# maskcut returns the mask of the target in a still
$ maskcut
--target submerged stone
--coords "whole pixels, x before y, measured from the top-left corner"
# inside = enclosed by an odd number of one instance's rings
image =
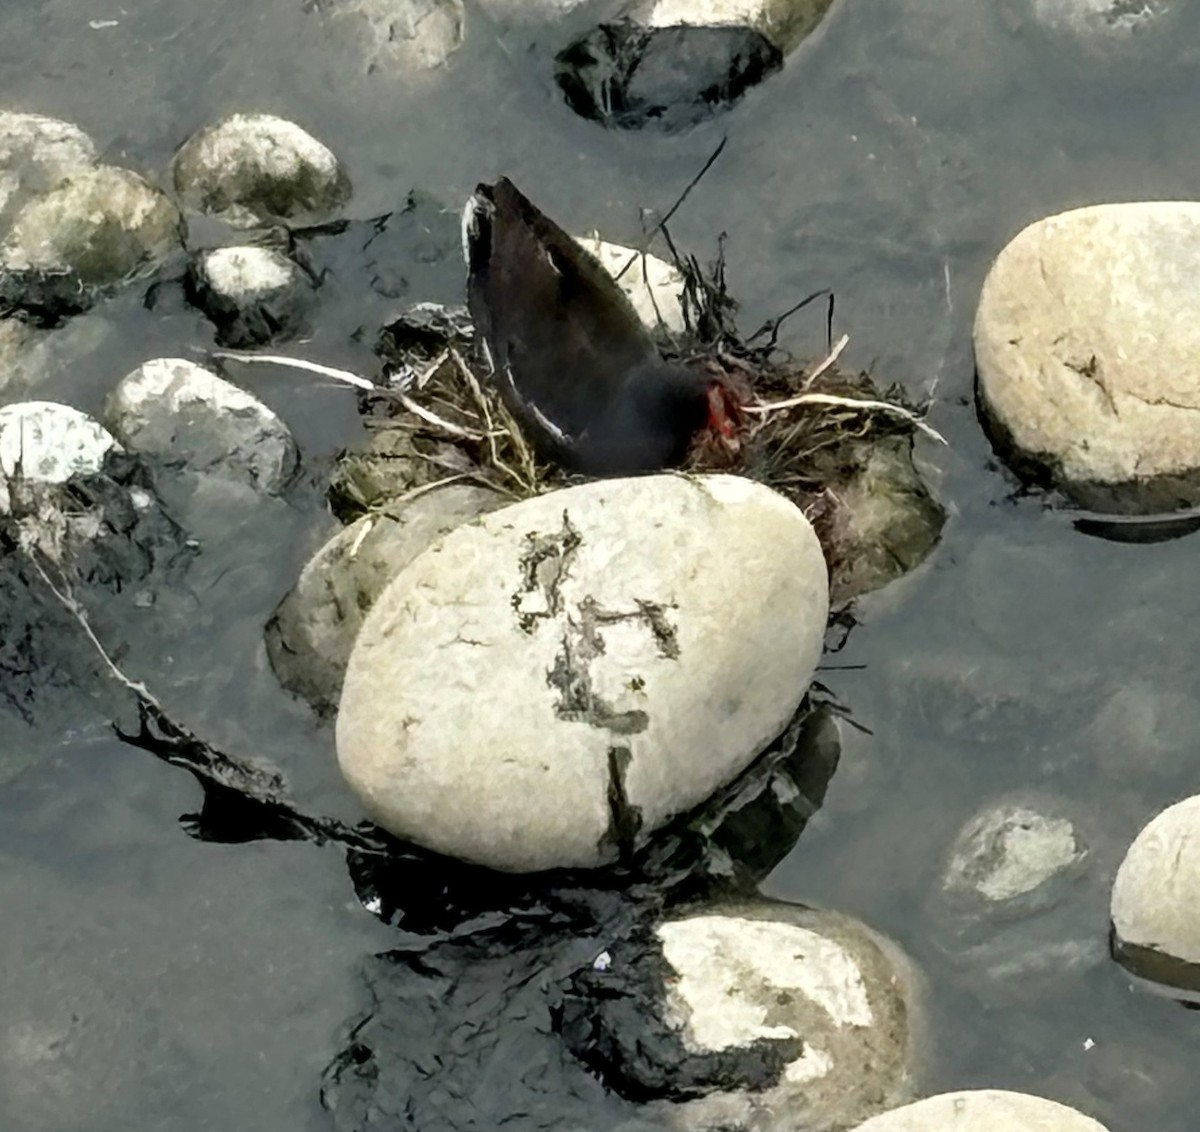
[[[782,66],[782,52],[754,29],[744,27],[694,26],[646,27],[626,20],[601,25],[572,43],[557,56],[557,81],[570,107],[582,117],[621,129],[637,129],[653,125],[669,131],[690,127],[733,105],[749,89]]]
[[[52,321],[88,308],[104,292],[148,274],[180,246],[182,226],[178,211],[165,194],[131,171],[103,166],[78,171],[46,194],[33,198],[17,214],[0,248],[0,300],[36,312]]]
[[[948,893],[992,904],[1009,904],[1018,900],[1031,902],[1040,891],[1042,895],[1041,905],[1051,898],[1048,886],[1058,877],[1076,867],[1087,853],[1069,819],[1026,803],[1013,802],[996,805],[977,814],[962,828],[953,845],[943,882]]]
[[[0,110],[0,230],[6,229],[18,209],[31,198],[48,192],[70,176],[93,165],[96,159],[94,143],[80,128],[72,123],[42,115]]]
[[[445,64],[463,43],[466,18],[463,0],[322,0],[317,10],[327,12],[331,29],[349,32],[361,46],[367,70],[406,73],[416,70],[432,70]]]
[[[604,865],[642,846],[655,829],[702,802],[739,773],[782,731],[803,697],[820,655],[827,613],[826,566],[813,530],[798,508],[762,486],[734,476],[663,476],[597,482],[550,493],[491,514],[434,544],[391,582],[367,617],[350,658],[338,717],[337,746],[341,771],[372,817],[388,831],[439,852],[510,872]]]
[[[197,132],[182,145],[172,161],[173,182],[184,203],[197,211],[220,214],[231,223],[241,226],[278,222],[296,225],[319,223],[332,217],[350,197],[350,184],[332,151],[295,123],[267,114],[234,114]]]

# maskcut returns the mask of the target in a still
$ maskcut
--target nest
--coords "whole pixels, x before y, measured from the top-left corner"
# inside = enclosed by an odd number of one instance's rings
[[[682,300],[685,329],[679,340],[659,341],[664,356],[712,372],[743,393],[745,404],[736,451],[698,441],[680,469],[687,472],[731,471],[758,480],[789,498],[817,522],[829,506],[831,493],[862,465],[864,450],[891,437],[907,443],[919,429],[941,439],[905,401],[897,385],[880,392],[867,374],[846,372],[836,363],[848,340],[843,336],[817,365],[802,367],[776,345],[783,319],[824,293],[818,293],[743,340],[732,321],[736,308],[726,289],[723,256],[705,270],[695,259],[675,258],[685,282]],[[483,371],[475,369],[467,319],[442,312],[436,327],[430,327],[428,309],[417,308],[416,317],[406,316],[386,329],[381,350],[388,362],[384,387],[373,392],[373,425],[402,431],[408,458],[426,462],[425,474],[413,474],[413,490],[424,491],[454,480],[471,480],[521,500],[581,479],[539,459]]]

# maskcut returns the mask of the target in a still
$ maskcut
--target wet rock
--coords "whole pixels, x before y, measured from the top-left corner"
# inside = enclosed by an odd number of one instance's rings
[[[917,568],[937,546],[946,517],[945,509],[934,499],[914,464],[912,436],[891,435],[871,438],[867,443],[837,445],[829,454],[824,479],[824,518],[819,524],[831,569],[831,600],[837,605],[877,589]]]
[[[782,51],[788,52],[816,28],[831,5],[832,0],[648,0],[626,9],[636,22],[651,27],[670,27],[680,25],[741,27],[754,29]]]
[[[443,480],[447,475],[478,473],[478,467],[463,451],[452,444],[417,438],[406,428],[382,426],[373,430],[362,446],[339,456],[328,493],[331,509],[340,522],[349,523],[368,512],[375,511],[410,491]]]
[[[318,9],[329,13],[331,28],[347,31],[361,44],[368,71],[408,72],[413,69],[431,70],[443,65],[461,47],[465,29],[465,12],[462,0],[318,0]]]
[[[515,504],[445,536],[392,581],[369,614],[350,657],[338,718],[337,747],[342,772],[375,820],[392,832],[437,851],[507,871],[601,866],[635,849],[670,818],[697,805],[746,767],[782,730],[802,698],[820,654],[827,612],[826,569],[817,540],[803,514],[777,494],[736,476],[663,476],[585,484]],[[720,546],[737,546],[736,556],[713,552]]]
[[[429,491],[413,499],[392,504],[385,510],[364,516],[332,537],[305,566],[296,584],[276,609],[266,627],[266,646],[272,666],[282,685],[301,696],[322,714],[331,714],[336,706],[351,648],[369,609],[389,581],[440,536],[507,501],[497,493],[467,484],[453,483]]]
[[[661,922],[649,933],[615,941],[565,985],[558,1026],[571,1049],[608,1087],[631,1100],[647,1102],[661,1126],[699,1132],[844,1127],[910,1095],[909,1079],[914,1055],[910,970],[898,951],[849,917],[785,904],[760,902],[697,909]]]
[[[1200,390],[1193,377],[1200,353],[1200,328],[1191,316],[1198,297],[1192,264],[1200,250],[1200,202],[1149,202],[1093,206],[1049,217],[1026,228],[998,255],[983,287],[974,330],[981,407],[998,447],[1022,476],[1059,487],[1088,507],[1106,510],[1152,512],[1200,502]]]
[[[6,230],[17,210],[31,198],[48,192],[70,176],[93,165],[96,157],[94,144],[86,134],[72,123],[40,115],[0,110],[0,231]]]
[[[872,1118],[857,1127],[853,1132],[939,1132],[960,1127],[975,1132],[1107,1132],[1102,1125],[1074,1109],[1050,1100],[1026,1094],[1000,1090],[965,1090],[930,1097]]]
[[[628,20],[601,25],[572,43],[557,56],[556,79],[570,107],[583,117],[615,128],[638,129],[652,124],[668,131],[687,128],[733,105],[746,91],[782,66],[782,52],[751,27],[645,27]]]
[[[682,303],[684,280],[678,268],[655,256],[601,240],[597,235],[578,239],[579,243],[612,274],[642,320],[651,330],[662,328],[674,334],[682,333],[686,326]]]
[[[145,363],[122,379],[109,397],[104,417],[115,434],[131,449],[152,456],[166,467],[246,482],[268,494],[280,494],[294,470],[299,456],[287,426],[256,398],[207,370],[184,359],[158,358]]]
[[[52,190],[27,202],[18,212],[0,248],[0,301],[36,312],[51,321],[88,308],[104,292],[148,274],[181,245],[181,219],[174,205],[162,192],[129,170],[101,166],[76,172]]]
[[[1021,901],[1026,904],[1052,899],[1049,886],[1080,865],[1087,853],[1068,817],[1044,812],[1030,804],[1006,802],[988,808],[975,815],[960,831],[950,851],[950,860],[942,882],[946,891],[954,897],[995,905]]]
[[[350,197],[350,184],[332,151],[299,126],[285,119],[263,114],[234,114],[195,133],[177,152],[172,163],[173,184],[185,204],[196,211],[221,214],[229,222],[245,228],[259,223],[280,222],[296,225],[317,223],[331,218]]]
[[[1162,811],[1138,834],[1117,871],[1111,897],[1114,955],[1126,968],[1145,979],[1179,991],[1181,997],[1200,997],[1200,903],[1194,897],[1200,889],[1200,796],[1193,796]]]
[[[19,480],[35,484],[63,484],[75,475],[101,472],[109,452],[121,450],[116,440],[93,418],[69,406],[52,402],[34,401],[13,404],[0,409],[0,512],[8,511]]]
[[[237,348],[261,345],[295,336],[304,329],[315,289],[314,281],[294,260],[270,248],[254,246],[235,246],[218,248],[200,253],[193,261],[189,275],[189,297],[217,327],[217,341],[222,345]]]

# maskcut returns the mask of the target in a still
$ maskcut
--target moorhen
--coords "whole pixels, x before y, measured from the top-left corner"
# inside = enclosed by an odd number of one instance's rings
[[[709,429],[717,439],[732,440],[739,399],[721,379],[664,359],[621,289],[600,263],[530,202],[506,177],[491,185],[479,185],[463,213],[463,242],[468,275],[468,306],[501,397],[539,455],[574,471],[599,476],[655,471],[681,463],[694,441]]]

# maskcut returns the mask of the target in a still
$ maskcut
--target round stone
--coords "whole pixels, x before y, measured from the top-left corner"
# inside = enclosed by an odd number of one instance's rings
[[[874,1117],[857,1126],[854,1132],[949,1132],[960,1128],[972,1132],[1107,1132],[1100,1123],[1070,1107],[1037,1096],[1001,1090],[970,1090],[942,1094],[922,1100]]]
[[[470,484],[452,483],[360,518],[332,537],[304,567],[296,584],[276,609],[266,628],[267,651],[279,682],[312,704],[319,712],[331,714],[335,710],[351,648],[368,611],[388,582],[437,538],[505,502],[499,493]]]
[[[988,273],[978,308],[974,332],[981,407],[1000,447],[1019,472],[1063,488],[1086,505],[1099,509],[1156,511],[1200,501],[1200,326],[1192,316],[1200,296],[1200,279],[1192,268],[1200,249],[1200,202],[1152,202],[1093,206],[1045,218],[1027,227],[1004,248]]]
[[[911,1095],[909,1081],[914,1048],[915,985],[910,965],[896,947],[848,916],[787,904],[759,901],[696,909],[658,924],[648,939],[639,933],[610,942],[599,961],[576,973],[564,987],[559,1029],[571,1049],[597,1072],[606,1085],[626,1097],[652,1100],[661,1127],[695,1130],[740,1129],[843,1128]]]
[[[1137,836],[1118,869],[1110,897],[1116,957],[1133,972],[1151,980],[1192,992],[1200,991],[1200,794],[1176,803],[1155,817]]]
[[[104,165],[76,172],[56,188],[29,201],[16,215],[11,229],[0,248],[0,295],[15,305],[69,312],[87,308],[99,290],[125,283],[154,269],[181,244],[181,219],[173,203],[162,192],[131,171]]]
[[[174,186],[186,205],[199,211],[222,214],[229,222],[243,226],[280,221],[296,224],[317,223],[331,217],[350,196],[350,184],[332,151],[294,122],[266,114],[235,114],[197,132],[177,151],[172,164]]]
[[[771,490],[738,476],[659,476],[596,482],[551,493],[493,513],[437,542],[391,582],[366,619],[349,661],[337,725],[337,750],[342,773],[374,819],[391,832],[443,853],[508,871],[601,866],[642,845],[653,830],[702,802],[746,767],[784,728],[805,692],[820,656],[828,608],[826,567],[816,536],[802,512]]]
[[[274,249],[256,246],[234,246],[205,251],[196,257],[189,276],[189,295],[217,327],[220,345],[247,349],[294,335],[302,330],[314,290],[314,283],[296,262]]]
[[[943,881],[949,892],[972,895],[989,903],[1002,903],[1028,896],[1082,860],[1086,851],[1079,841],[1071,822],[1065,817],[1044,813],[1030,805],[1015,802],[998,804],[974,816],[960,832],[951,850],[951,859]]]
[[[110,395],[106,407],[106,419],[115,434],[132,450],[154,455],[170,467],[182,467],[197,473],[216,473],[247,482],[272,495],[282,491],[295,468],[299,454],[287,426],[262,402],[215,374],[185,359],[159,358],[148,361],[122,379]]]
[[[75,474],[100,472],[108,452],[121,449],[112,435],[90,416],[67,405],[51,402],[31,401],[0,407],[0,511],[7,511],[10,503],[9,482],[18,476],[35,483],[64,483]]]

